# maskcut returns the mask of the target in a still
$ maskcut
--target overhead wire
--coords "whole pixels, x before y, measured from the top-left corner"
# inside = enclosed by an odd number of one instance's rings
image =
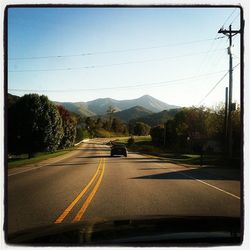
[[[238,13],[238,15],[232,20],[231,25],[235,22],[238,17],[239,17],[240,13]]]
[[[59,55],[38,56],[28,57],[20,57],[8,58],[8,60],[33,60],[40,59],[59,58],[74,57],[89,56],[101,54],[108,54],[119,53],[136,51],[145,50],[155,49],[169,47],[179,46],[191,44],[204,42],[207,41],[216,40],[224,38],[222,35],[221,37],[198,40],[189,41],[187,42],[183,42],[171,44],[157,46],[145,47],[137,48],[125,49],[117,50],[90,52],[85,52],[77,54]]]
[[[214,57],[213,61],[211,62],[211,66],[209,69],[210,71],[211,67],[214,67],[214,62],[216,62],[217,67],[221,62],[221,61],[223,58],[223,52],[219,53],[218,53],[217,57]],[[222,24],[222,28],[233,15],[237,9],[238,8],[235,8],[228,17],[225,21],[223,25]],[[231,26],[233,24],[236,19],[240,14],[239,12],[231,22]],[[239,37],[240,36],[233,36],[232,40],[234,41],[235,39]],[[212,58],[214,55],[216,54],[212,54]]]
[[[228,74],[229,72],[228,70],[216,83],[208,92],[201,100],[198,104],[198,107],[201,103],[205,102],[204,101],[213,91],[222,81]],[[239,63],[232,68],[234,69],[240,65],[240,63]]]
[[[227,70],[224,70],[222,71],[213,72],[201,75],[198,75],[182,78],[157,82],[144,84],[140,83],[134,83],[129,85],[117,87],[94,88],[84,89],[69,89],[61,90],[63,89],[57,90],[46,90],[38,89],[40,90],[32,89],[18,89],[12,88],[8,89],[9,91],[13,91],[18,92],[16,91],[25,92],[58,92],[56,93],[63,92],[73,92],[88,91],[92,91],[111,90],[133,88],[144,87],[160,85],[167,85],[180,84],[176,82],[197,79],[214,75],[219,74],[226,71]]]
[[[238,8],[234,8],[234,9],[224,22],[222,26],[223,28],[224,26],[227,22],[232,16],[237,9]]]
[[[199,65],[198,73],[199,72],[203,71],[200,69],[204,68],[204,65],[207,65],[210,58],[215,58],[214,57],[213,55],[209,58],[207,58],[207,56],[213,48],[216,40],[219,36],[218,32],[216,32],[215,38],[213,40],[211,45],[207,51],[207,54],[205,54],[204,58]],[[228,17],[227,17],[222,26],[222,28],[233,15],[234,13],[237,9],[238,8],[234,8],[233,10]],[[217,47],[214,48],[214,50],[217,49],[218,46],[218,42],[216,45]],[[213,60],[214,62],[214,59]]]
[[[76,70],[91,69],[108,67],[119,66],[121,65],[136,64],[144,63],[162,61],[172,59],[187,57],[192,56],[201,55],[208,52],[200,52],[198,53],[193,53],[176,56],[165,57],[154,59],[141,60],[135,61],[131,61],[118,63],[94,65],[85,66],[75,67],[60,68],[40,69],[36,69],[18,70],[10,70],[7,72],[29,72],[56,71],[67,71]],[[213,51],[213,53],[219,51],[221,50],[216,50],[218,51]]]

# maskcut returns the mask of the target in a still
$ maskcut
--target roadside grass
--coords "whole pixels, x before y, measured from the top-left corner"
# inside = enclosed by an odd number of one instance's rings
[[[95,132],[95,136],[101,138],[111,138],[120,137],[124,137],[124,134],[117,133],[109,131],[108,131],[102,128],[98,129],[96,129]]]
[[[144,144],[147,142],[151,142],[151,136],[133,136],[134,140],[135,140],[135,144],[141,143]],[[116,142],[121,143],[127,144],[128,143],[128,139],[132,137],[128,136],[127,137],[123,137],[115,139]]]
[[[67,153],[70,152],[76,148],[73,147],[71,148],[65,149],[63,150],[59,150],[53,153],[45,152],[35,154],[35,156],[29,159],[27,154],[19,155],[12,158],[8,159],[8,168],[20,167],[24,165],[32,164],[45,160],[59,156]]]
[[[130,151],[159,157],[163,158],[168,161],[174,163],[182,164],[199,165],[212,165],[219,166],[236,167],[240,167],[240,161],[239,157],[230,158],[230,159],[221,154],[204,154],[201,159],[201,154],[189,153],[185,153],[171,152],[163,147],[161,146],[157,146],[152,144],[150,136],[134,136],[135,142],[133,145],[128,145],[128,140],[130,137],[114,140],[117,142],[126,144],[129,150]]]

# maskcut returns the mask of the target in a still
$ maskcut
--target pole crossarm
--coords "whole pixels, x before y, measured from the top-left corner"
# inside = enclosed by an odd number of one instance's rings
[[[221,29],[217,32],[220,33],[221,33],[225,35],[231,35],[229,34],[234,35],[235,35],[242,32],[240,31],[242,30],[229,30]]]

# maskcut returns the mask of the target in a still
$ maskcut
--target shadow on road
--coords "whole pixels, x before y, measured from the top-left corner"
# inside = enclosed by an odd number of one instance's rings
[[[240,171],[234,171],[222,169],[217,169],[214,167],[202,167],[204,168],[194,169],[190,169],[178,171],[168,172],[157,174],[145,175],[137,177],[131,178],[132,179],[156,179],[175,180],[192,180],[192,178],[203,180],[232,180],[239,181],[240,179]]]

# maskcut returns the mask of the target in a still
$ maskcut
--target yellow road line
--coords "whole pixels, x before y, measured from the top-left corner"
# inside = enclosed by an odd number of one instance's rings
[[[54,223],[57,224],[61,223],[73,208],[76,204],[82,197],[86,192],[94,181],[97,175],[102,164],[101,165],[102,161],[103,158],[101,158],[99,162],[97,170],[95,174],[87,185],[81,192],[73,201],[64,211],[56,220]]]
[[[105,166],[105,158],[104,158],[102,171],[100,176],[95,186],[90,194],[79,211],[75,217],[72,222],[76,222],[80,221],[83,215],[90,204],[98,189],[102,180],[104,174]]]

